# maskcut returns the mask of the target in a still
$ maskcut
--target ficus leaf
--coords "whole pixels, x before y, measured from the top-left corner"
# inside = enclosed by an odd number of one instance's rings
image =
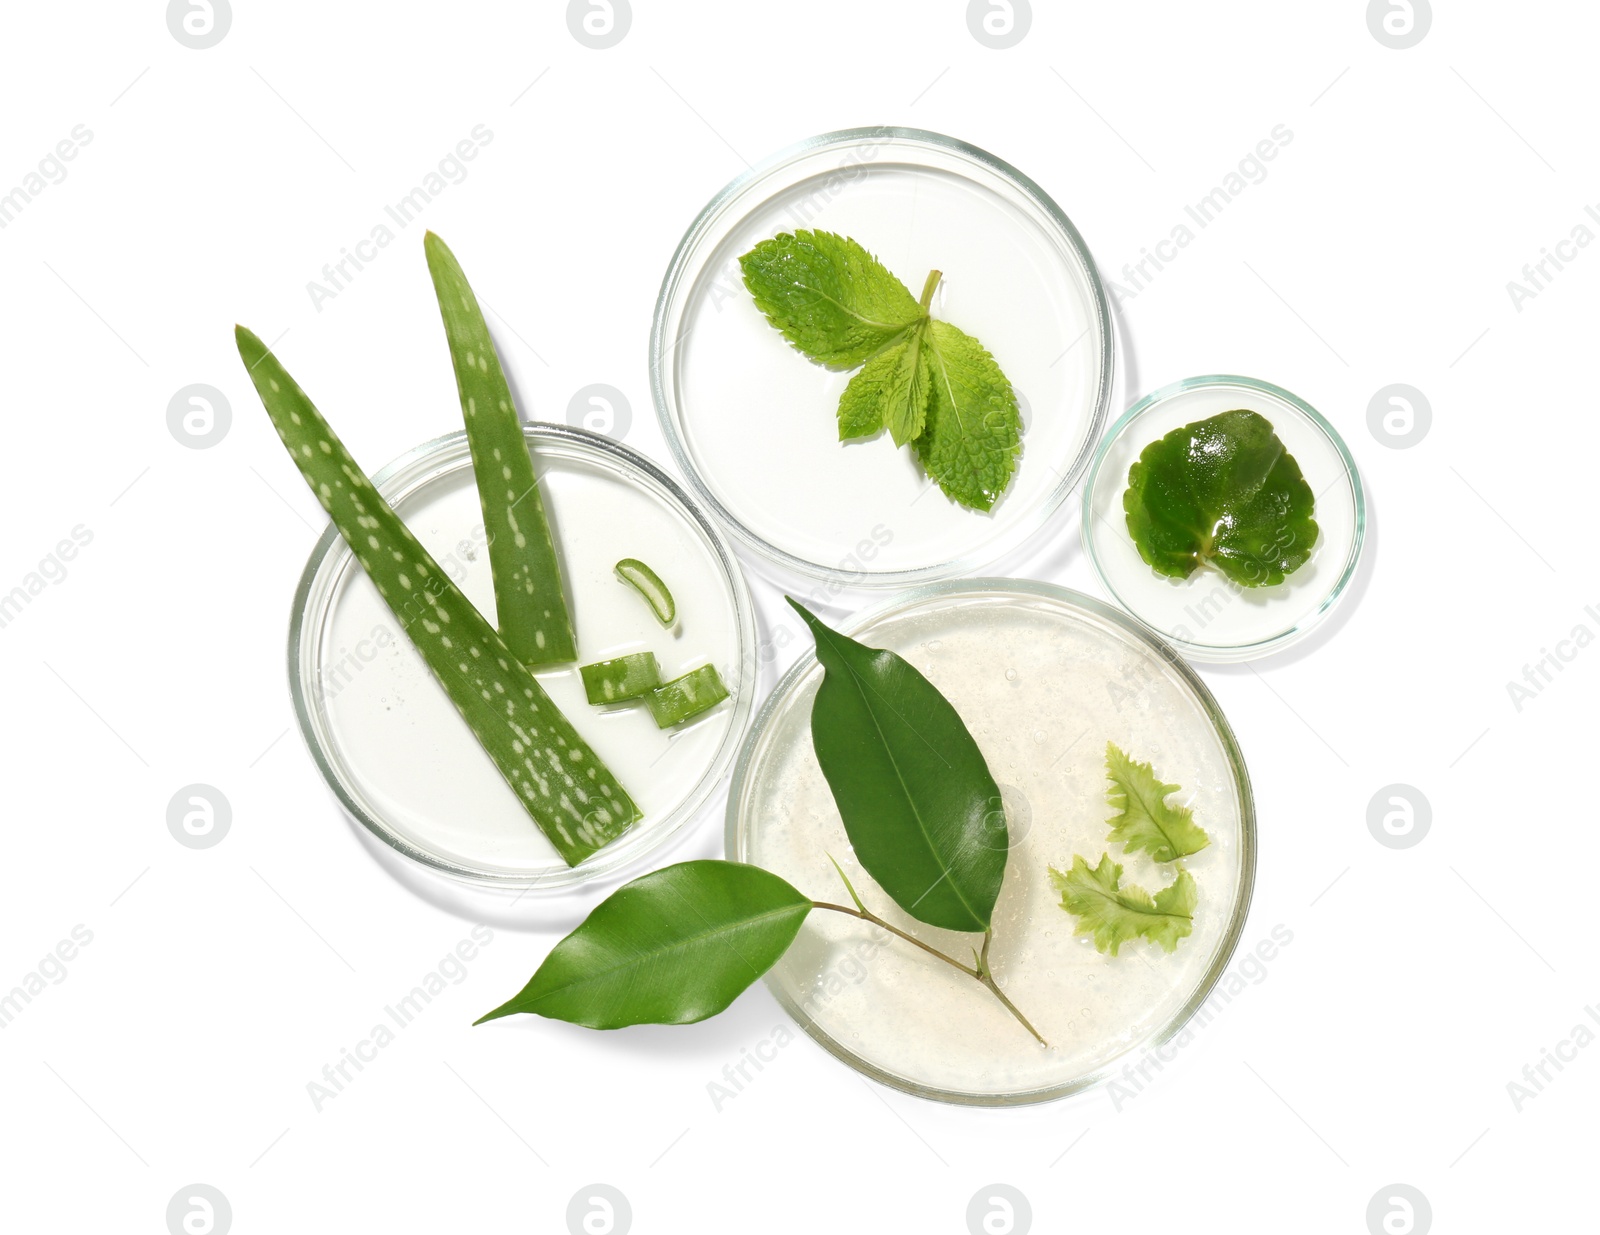
[[[602,1030],[647,1023],[685,1024],[718,1014],[777,961],[792,942],[813,904],[779,876],[751,865],[703,859],[673,865],[638,878],[615,891],[550,952],[521,993],[483,1017],[478,1023],[517,1013],[530,1013]]]
[[[814,748],[859,861],[883,889],[906,912],[924,923],[953,930],[986,931],[1004,877],[1008,840],[999,790],[977,745],[954,708],[922,674],[894,652],[870,648],[830,629],[791,597],[789,601],[810,627],[825,674],[814,701],[811,724]]]

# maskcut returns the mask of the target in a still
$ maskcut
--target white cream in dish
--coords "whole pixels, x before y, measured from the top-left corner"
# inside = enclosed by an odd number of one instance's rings
[[[994,922],[991,965],[1001,986],[1050,1043],[1044,1049],[972,978],[854,918],[816,910],[767,981],[813,1035],[858,1067],[910,1090],[963,1101],[1004,1102],[1068,1093],[1138,1046],[1170,1031],[1226,960],[1248,893],[1254,851],[1242,765],[1192,681],[1121,620],[1046,584],[948,585],[871,623],[855,637],[904,655],[950,699],[974,735],[1007,802],[1012,847]],[[774,870],[814,899],[850,903],[828,856],[836,857],[874,913],[965,961],[982,937],[930,929],[900,912],[856,862],[811,744],[809,714],[820,672],[816,665],[766,712],[731,798],[730,856]],[[1117,958],[1099,954],[1063,909],[1047,872],[1081,854],[1093,864],[1106,851],[1125,867],[1124,879],[1153,892],[1171,880],[1174,867],[1124,853],[1108,841],[1104,750],[1110,740],[1183,789],[1173,800],[1191,807],[1211,846],[1184,861],[1200,890],[1193,933],[1170,956],[1143,942],[1125,945]]]

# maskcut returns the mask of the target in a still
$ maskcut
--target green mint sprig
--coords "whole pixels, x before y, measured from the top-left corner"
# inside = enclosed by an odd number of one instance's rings
[[[990,511],[1010,483],[1021,448],[1021,419],[1015,392],[993,356],[978,340],[930,314],[932,297],[943,275],[937,269],[928,275],[920,300],[856,240],[829,232],[800,230],[764,240],[739,259],[745,283],[760,310],[799,352],[833,370],[859,369],[841,396],[837,414],[841,441],[870,436],[886,428],[897,446],[910,445],[925,473],[954,501],[978,511]]]

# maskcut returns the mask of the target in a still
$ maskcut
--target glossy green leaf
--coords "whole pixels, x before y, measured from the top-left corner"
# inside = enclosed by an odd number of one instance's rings
[[[986,931],[1004,874],[1009,842],[999,790],[977,745],[954,708],[926,678],[894,652],[870,648],[832,630],[791,598],[789,602],[810,626],[825,675],[813,705],[811,724],[815,752],[859,861],[883,889],[908,914],[928,924],[953,930]]]
[[[556,552],[527,443],[498,355],[476,298],[457,259],[440,238],[429,231],[424,239],[425,252],[450,350],[486,529],[499,630],[506,644],[524,664],[534,667],[570,662],[578,656]]]
[[[1174,882],[1152,896],[1137,885],[1121,883],[1123,868],[1104,853],[1097,866],[1091,868],[1083,857],[1075,855],[1072,867],[1066,873],[1051,869],[1050,878],[1062,896],[1062,907],[1079,920],[1075,934],[1092,937],[1098,950],[1116,957],[1122,944],[1144,938],[1170,954],[1191,931],[1197,900],[1197,887],[1191,874],[1180,868]]]
[[[236,328],[237,348],[278,434],[309,485],[404,630],[521,803],[569,865],[575,865],[627,830],[641,815],[626,791],[491,626],[416,538],[363,472],[311,401],[261,340],[246,328]]]
[[[1106,754],[1107,776],[1112,785],[1107,795],[1108,803],[1119,813],[1109,820],[1112,840],[1123,844],[1126,853],[1147,852],[1157,862],[1170,862],[1199,851],[1209,844],[1208,834],[1193,821],[1192,813],[1187,807],[1169,805],[1165,798],[1180,791],[1180,785],[1161,783],[1151,764],[1133,760],[1113,743],[1108,742]]]
[[[1175,430],[1147,446],[1131,468],[1123,502],[1128,529],[1143,560],[1160,574],[1183,579],[1208,562],[1237,584],[1248,587],[1276,585],[1309,560],[1318,535],[1313,491],[1267,419],[1255,412],[1241,409],[1226,412]]]
[[[754,866],[703,859],[665,867],[626,884],[600,903],[576,929],[558,943],[519,994],[482,1018],[478,1023],[517,1013],[531,1013],[599,1029],[613,1029],[641,1023],[685,1024],[720,1013],[784,954],[813,905],[811,901],[778,876]]]

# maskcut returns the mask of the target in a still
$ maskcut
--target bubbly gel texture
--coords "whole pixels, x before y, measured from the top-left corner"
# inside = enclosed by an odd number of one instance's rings
[[[1218,964],[1248,874],[1241,784],[1225,743],[1197,694],[1157,653],[1112,622],[1058,598],[1020,594],[939,596],[875,622],[853,637],[903,654],[952,701],[976,739],[1002,789],[1012,839],[1006,877],[995,913],[991,966],[1001,986],[1051,1045],[1042,1049],[981,985],[956,970],[863,922],[836,913],[815,912],[767,981],[810,1031],[850,1061],[903,1087],[976,1102],[1066,1092],[1169,1027]],[[1049,880],[1048,869],[1108,852],[1125,867],[1124,879],[1153,892],[1172,880],[1175,869],[1109,843],[1104,752],[1108,739],[1153,765],[1212,838],[1210,846],[1184,861],[1200,888],[1193,933],[1170,956],[1142,941],[1124,947],[1119,957],[1102,956],[1076,929]],[[817,900],[849,903],[827,856],[833,854],[874,913],[966,962],[982,938],[927,927],[902,914],[856,862],[813,751],[807,725],[820,672],[814,665],[769,720],[739,787],[735,856],[771,869]]]

